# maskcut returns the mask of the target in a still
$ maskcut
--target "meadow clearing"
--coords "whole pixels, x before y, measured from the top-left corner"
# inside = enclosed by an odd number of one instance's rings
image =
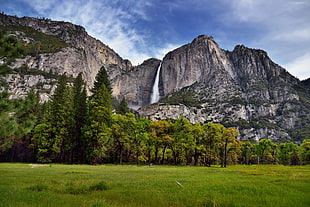
[[[302,206],[310,206],[310,166],[255,165],[236,165],[223,168],[216,166],[212,167],[166,166],[106,165],[93,166],[89,165],[64,165],[60,164],[44,165],[37,165],[13,163],[0,163],[0,207],[17,206],[88,206],[96,207],[105,206],[152,206],[156,207],[165,206],[255,206]]]

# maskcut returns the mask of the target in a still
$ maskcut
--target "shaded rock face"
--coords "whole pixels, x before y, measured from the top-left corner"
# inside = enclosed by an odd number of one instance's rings
[[[112,79],[113,90],[112,95],[119,100],[125,98],[128,104],[128,106],[134,109],[138,109],[142,106],[148,105],[150,102],[152,92],[152,88],[154,83],[157,70],[161,60],[151,58],[145,61],[140,65],[135,67],[130,71],[121,75],[116,77],[117,78]]]

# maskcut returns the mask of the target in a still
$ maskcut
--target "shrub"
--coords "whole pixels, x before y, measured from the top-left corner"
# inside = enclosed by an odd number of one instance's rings
[[[96,191],[101,191],[109,189],[108,188],[107,184],[104,182],[102,181],[97,184],[91,186],[90,189]]]
[[[28,190],[40,192],[48,189],[48,186],[47,186],[43,184],[38,184],[33,186],[32,186],[28,188]]]

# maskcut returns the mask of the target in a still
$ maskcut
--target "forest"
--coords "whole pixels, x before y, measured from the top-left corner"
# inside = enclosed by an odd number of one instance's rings
[[[91,91],[91,96],[87,95],[86,86],[80,73],[73,81],[64,75],[58,75],[58,85],[49,102],[40,103],[39,94],[31,91],[24,99],[9,99],[9,93],[3,90],[0,95],[0,162],[32,162],[47,163],[100,164],[110,163],[119,164],[127,163],[146,164],[200,165],[210,166],[218,163],[223,167],[234,164],[278,164],[291,165],[310,164],[310,139],[304,139],[300,145],[292,142],[286,143],[276,143],[268,139],[262,139],[255,143],[240,141],[240,135],[237,128],[227,128],[219,123],[199,123],[193,124],[183,117],[173,120],[161,120],[153,121],[138,116],[129,109],[124,99],[119,103],[111,97],[111,87],[105,67],[101,67]],[[8,59],[18,57],[22,52],[15,39],[1,34],[0,57]],[[1,65],[1,75],[12,72],[6,65]]]

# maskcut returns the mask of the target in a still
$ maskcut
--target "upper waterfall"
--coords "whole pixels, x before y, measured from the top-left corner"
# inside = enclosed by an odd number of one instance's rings
[[[162,62],[160,62],[159,67],[158,67],[154,83],[152,91],[150,104],[152,104],[158,102],[160,97],[159,92],[159,78]]]

